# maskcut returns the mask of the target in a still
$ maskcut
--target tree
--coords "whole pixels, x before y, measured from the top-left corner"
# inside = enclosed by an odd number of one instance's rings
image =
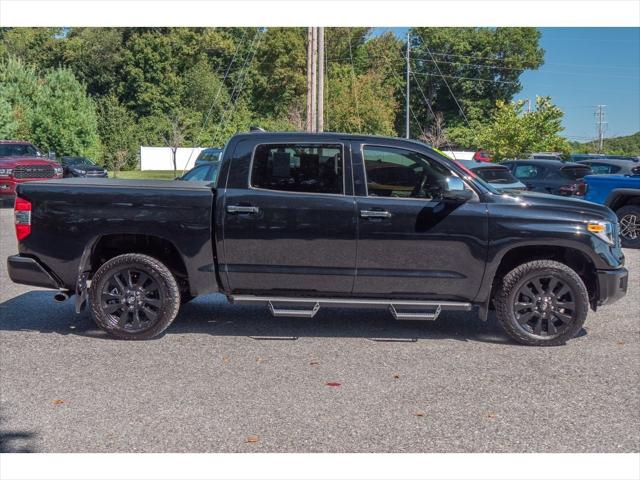
[[[478,134],[477,143],[492,153],[495,161],[510,158],[517,158],[536,151],[550,151],[568,153],[569,145],[565,138],[561,137],[563,112],[551,102],[550,97],[536,97],[536,110],[529,113],[524,111],[525,101],[509,103],[499,100],[491,122],[484,126]]]
[[[18,130],[18,125],[17,121],[13,118],[13,111],[10,103],[4,98],[0,95],[0,139],[16,139],[16,134]]]
[[[466,140],[472,137],[472,132],[462,132],[462,128],[471,130],[473,121],[486,122],[490,118],[497,101],[510,102],[515,94],[521,90],[520,76],[526,69],[538,69],[543,64],[544,52],[539,46],[540,32],[534,28],[411,28],[412,68],[412,107],[417,117],[427,124],[433,120],[433,111],[442,111],[447,126],[458,130],[451,136]]]
[[[164,140],[166,146],[170,147],[172,154],[172,158],[174,174],[175,178],[177,175],[177,149],[185,144],[188,128],[189,130],[189,119],[178,112],[174,112],[168,122]]]
[[[441,112],[437,112],[434,118],[434,120],[430,128],[418,137],[418,139],[438,149],[442,148],[448,144],[447,137],[444,130],[444,117]]]
[[[97,107],[98,117],[98,131],[102,140],[103,148],[102,163],[114,172],[114,177],[124,166],[135,167],[137,156],[138,141],[135,135],[135,122],[133,116],[125,107],[120,104],[114,95],[110,95],[98,101]]]
[[[60,155],[78,155],[96,158],[100,157],[100,141],[97,129],[97,117],[93,100],[87,96],[85,86],[78,81],[69,69],[55,69],[46,74],[42,80],[42,85],[37,94],[34,104],[31,121],[31,129],[32,137],[35,143],[46,150],[51,150]]]
[[[378,74],[371,72],[359,75],[355,74],[350,66],[332,67],[329,77],[330,89],[327,96],[327,126],[333,131],[388,135],[395,135],[394,123],[397,104],[391,87],[385,84],[383,78]]]

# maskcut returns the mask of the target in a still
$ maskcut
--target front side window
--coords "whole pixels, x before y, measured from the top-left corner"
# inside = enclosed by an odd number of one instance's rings
[[[611,166],[607,164],[604,164],[592,163],[588,165],[590,165],[594,174],[607,174],[612,173],[611,170]]]
[[[363,152],[367,182],[368,195],[373,196],[436,199],[441,197],[446,188],[447,183],[446,178],[453,175],[447,168],[435,161],[413,151],[387,147],[364,146]]]
[[[266,144],[257,146],[254,154],[251,178],[252,187],[274,190],[310,193],[344,194],[343,171],[343,157],[341,145]]]

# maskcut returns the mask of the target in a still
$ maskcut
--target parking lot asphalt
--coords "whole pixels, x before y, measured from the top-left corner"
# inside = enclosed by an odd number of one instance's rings
[[[387,312],[371,310],[322,310],[313,320],[272,318],[264,308],[228,305],[222,296],[204,296],[183,307],[175,323],[158,339],[141,342],[117,341],[106,337],[94,325],[88,313],[74,314],[73,302],[53,303],[53,291],[12,284],[7,275],[5,257],[17,251],[10,208],[0,209],[0,451],[65,452],[638,452],[640,448],[640,251],[625,251],[631,276],[628,295],[618,303],[590,313],[582,333],[565,346],[549,348],[523,347],[508,340],[493,317],[482,323],[474,313],[445,312],[434,322],[403,323],[394,321]]]

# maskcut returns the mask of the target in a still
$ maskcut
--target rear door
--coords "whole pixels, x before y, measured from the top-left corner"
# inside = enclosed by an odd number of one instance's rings
[[[475,297],[483,277],[487,249],[488,227],[487,207],[476,194],[473,199],[466,202],[445,201],[440,197],[446,177],[455,175],[445,164],[420,152],[401,148],[357,143],[352,146],[359,232],[356,280],[353,293],[364,296],[375,296],[470,301]]]
[[[275,295],[300,294],[346,295],[351,293],[355,274],[356,244],[356,228],[355,205],[351,187],[349,149],[345,143],[333,141],[324,143],[299,141],[299,137],[294,141],[285,141],[257,144],[249,140],[242,141],[236,148],[232,161],[223,200],[223,236],[223,252],[220,269],[226,276],[231,293],[255,293]]]

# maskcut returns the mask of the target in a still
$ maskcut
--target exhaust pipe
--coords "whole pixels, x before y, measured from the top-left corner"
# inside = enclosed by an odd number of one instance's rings
[[[59,292],[54,295],[54,300],[57,302],[62,302],[67,300],[70,296],[70,291],[66,290],[60,290]]]

